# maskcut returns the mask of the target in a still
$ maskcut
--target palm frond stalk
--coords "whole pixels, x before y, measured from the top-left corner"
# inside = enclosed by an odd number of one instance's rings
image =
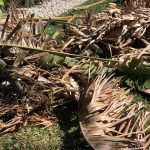
[[[132,10],[120,10],[115,4],[111,3],[106,11],[97,14],[85,13],[85,16],[79,17],[73,16],[66,21],[34,18],[34,15],[21,15],[21,20],[15,9],[12,8],[13,12],[6,18],[5,22],[0,20],[0,31],[1,35],[0,44],[0,66],[10,79],[6,79],[3,74],[2,79],[0,76],[0,86],[5,87],[0,92],[0,134],[11,132],[28,124],[33,122],[46,127],[52,124],[56,119],[53,115],[53,108],[58,106],[60,101],[64,104],[71,100],[77,99],[79,106],[78,110],[81,129],[86,139],[94,149],[101,149],[103,150],[114,147],[114,149],[148,149],[150,145],[149,141],[149,137],[146,133],[150,128],[145,126],[150,114],[146,110],[145,105],[141,103],[135,103],[127,90],[119,85],[119,81],[115,80],[113,75],[107,76],[107,75],[118,71],[126,80],[129,83],[128,79],[134,79],[132,83],[139,86],[139,91],[149,94],[150,85],[149,82],[150,71],[149,67],[150,27],[150,12],[148,8],[134,8]],[[26,97],[26,101],[22,101],[15,89],[17,86],[23,91],[22,95]],[[18,84],[11,85],[15,82],[9,81],[14,77]],[[92,85],[88,86],[92,81]]]

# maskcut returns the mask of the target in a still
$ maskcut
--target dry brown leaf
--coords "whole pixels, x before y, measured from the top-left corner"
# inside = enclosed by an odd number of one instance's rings
[[[124,88],[120,88],[118,83],[114,80],[111,80],[111,75],[110,77],[104,76],[99,76],[95,82],[93,82],[94,87],[92,96],[87,93],[87,97],[81,97],[79,101],[79,119],[82,132],[88,142],[95,150],[99,150],[104,149],[106,145],[113,144],[114,149],[134,149],[142,147],[146,144],[146,148],[150,146],[150,145],[147,145],[146,141],[143,141],[146,135],[146,130],[145,125],[148,120],[148,117],[143,117],[143,115],[146,115],[145,108],[142,103],[135,104],[134,105],[132,101],[133,97],[127,96],[127,92]],[[142,124],[143,128],[140,128]],[[109,94],[107,94],[108,92],[109,90]]]

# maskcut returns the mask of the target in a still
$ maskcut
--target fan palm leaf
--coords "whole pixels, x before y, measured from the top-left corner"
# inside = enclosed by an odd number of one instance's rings
[[[88,89],[84,91],[84,93],[80,94],[85,96],[83,98],[82,95],[78,103],[79,103],[79,119],[82,132],[88,142],[95,150],[114,149],[114,150],[119,149],[145,149],[145,150],[149,148],[148,142],[150,137],[147,137],[146,132],[149,129],[145,127],[146,122],[150,119],[150,112],[146,112],[145,106],[141,103],[133,103],[133,96],[129,96],[129,91],[124,88],[120,87],[118,82],[111,78],[114,75],[108,76],[104,74],[97,77],[97,79],[92,83]]]

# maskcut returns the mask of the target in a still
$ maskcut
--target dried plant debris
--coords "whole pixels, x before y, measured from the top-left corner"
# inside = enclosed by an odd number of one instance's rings
[[[143,149],[145,150],[149,148],[149,144],[150,138],[146,133],[146,132],[150,127],[145,127],[146,123],[150,118],[150,112],[147,112],[145,106],[141,103],[136,103],[138,104],[133,103],[133,96],[127,96],[129,91],[125,90],[124,88],[120,88],[118,82],[112,79],[111,80],[112,76],[106,78],[106,75],[98,76],[97,78],[82,95],[84,95],[79,101],[79,115],[80,125],[83,133],[86,139],[95,150],[112,149]]]
[[[63,84],[61,88],[61,82],[58,81],[52,77],[50,73],[45,73],[45,71],[40,70],[33,68],[29,65],[30,66],[25,66],[22,68],[14,68],[10,70],[13,72],[13,76],[17,77],[19,79],[20,83],[23,88],[25,96],[23,100],[22,97],[18,97],[16,93],[12,88],[11,84],[9,82],[9,85],[3,83],[1,86],[4,86],[2,91],[0,91],[1,96],[0,101],[0,120],[1,118],[0,126],[0,130],[1,134],[6,132],[10,132],[18,129],[23,126],[27,125],[29,123],[34,123],[34,122],[38,125],[42,126],[47,127],[53,123],[56,119],[54,116],[52,109],[52,106],[54,102],[56,97],[59,97],[60,93],[60,91],[63,92]]]
[[[20,21],[14,23],[13,28],[9,22],[15,19],[14,18],[8,19],[9,17],[6,19],[4,29],[2,26],[2,38],[1,45],[4,45],[8,47],[16,47],[27,50],[30,46],[30,51],[39,52],[48,52],[55,55],[56,54],[63,57],[65,56],[74,57],[87,58],[97,56],[95,59],[100,60],[105,57],[109,63],[104,64],[109,66],[114,67],[118,65],[124,65],[128,62],[134,57],[143,59],[143,63],[150,63],[148,58],[149,54],[149,34],[150,26],[149,28],[150,16],[149,9],[140,10],[136,9],[132,10],[132,12],[124,12],[117,8],[115,4],[110,4],[109,8],[105,12],[94,15],[87,12],[84,18],[79,18],[73,17],[66,22],[63,22],[56,20],[49,19],[47,22],[37,19],[32,15]],[[51,24],[56,24],[58,23],[66,25],[61,29],[55,29],[51,37],[49,37],[44,33],[48,30],[54,30],[51,28]],[[59,41],[55,39],[58,34],[62,34],[64,38]],[[74,19],[80,21],[80,25],[76,27],[73,23]],[[138,10],[141,12],[137,14]]]
[[[58,106],[62,106],[71,102],[71,100],[76,100],[79,105],[79,118],[82,131],[86,139],[94,149],[110,149],[114,146],[114,149],[149,149],[150,143],[149,135],[147,133],[149,126],[145,124],[149,119],[150,114],[146,109],[145,103],[135,103],[131,94],[126,88],[120,86],[120,81],[126,83],[127,87],[150,96],[150,16],[150,8],[137,7],[130,9],[119,9],[114,3],[110,3],[109,7],[104,12],[96,14],[85,12],[84,16],[75,15],[67,17],[60,17],[53,19],[51,18],[47,19],[37,18],[33,15],[18,15],[15,10],[15,6],[13,6],[12,13],[9,14],[6,19],[0,19],[0,116],[0,134],[13,131],[25,126],[29,123],[34,123],[41,126],[46,127],[50,126],[56,119],[53,113],[53,109]],[[108,74],[114,74],[109,77]]]
[[[129,6],[134,7],[150,7],[150,1],[148,0],[124,0],[124,3]]]

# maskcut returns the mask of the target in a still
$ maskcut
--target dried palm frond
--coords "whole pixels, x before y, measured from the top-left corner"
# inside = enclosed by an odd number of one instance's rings
[[[0,132],[4,133],[8,131],[12,131],[30,122],[35,122],[38,124],[46,126],[50,125],[53,120],[50,116],[52,115],[52,106],[59,104],[55,100],[77,99],[82,95],[74,78],[69,76],[74,71],[78,71],[79,83],[84,79],[83,75],[79,73],[79,69],[86,69],[85,74],[94,78],[96,74],[103,74],[103,68],[118,68],[118,64],[121,66],[125,66],[124,70],[130,74],[146,73],[149,78],[150,73],[148,67],[143,68],[143,65],[148,65],[149,61],[149,52],[150,40],[149,36],[150,26],[150,13],[149,9],[133,9],[132,12],[125,12],[117,8],[116,4],[111,4],[105,12],[94,15],[87,13],[85,17],[75,18],[82,22],[78,27],[72,23],[72,18],[65,22],[51,19],[45,20],[34,18],[34,15],[20,18],[15,17],[15,13],[12,13],[12,17],[8,15],[4,23],[1,21],[0,30],[1,35],[0,44],[0,61],[6,62],[5,68],[9,76],[16,77],[22,88],[25,95],[25,100],[23,103],[16,93],[18,89],[14,91],[11,85],[6,85],[6,89],[2,94],[0,102],[0,126],[1,124]],[[149,118],[149,114],[147,114],[142,104],[132,104],[132,98],[126,95],[127,93],[125,89],[119,87],[119,84],[114,80],[100,76],[93,83],[85,94],[82,100],[82,96],[79,101],[79,116],[84,135],[94,148],[97,143],[98,149],[102,141],[110,141],[110,145],[120,148],[126,147],[137,148],[142,147],[146,148],[150,145],[147,143],[149,136],[145,137],[145,133],[147,129],[144,128],[145,121]],[[66,28],[60,32],[64,35],[64,39],[59,40],[55,40],[58,30],[49,37],[45,33],[49,26],[55,23],[63,24]],[[10,81],[6,78],[0,81],[0,86],[5,81]],[[86,77],[85,87],[83,86],[81,90],[85,89],[88,83]],[[77,70],[73,70],[74,66],[79,66]],[[5,115],[7,119],[5,121]],[[135,59],[136,61],[131,61]]]
[[[148,0],[126,0],[124,1],[126,5],[127,6],[132,7],[130,6],[137,7],[150,7],[150,1]]]
[[[105,59],[99,58],[89,58],[95,56],[107,58],[106,61],[109,61],[109,66],[114,67],[114,63],[118,64],[119,60],[118,58],[120,57],[126,61],[133,58],[138,56],[143,47],[145,48],[149,42],[149,30],[150,14],[148,9],[142,10],[135,9],[128,14],[124,12],[117,8],[115,4],[110,4],[109,8],[105,12],[94,15],[87,13],[83,19],[83,23],[78,26],[78,27],[69,22],[58,22],[55,20],[50,19],[46,22],[39,19],[35,20],[34,15],[28,16],[25,18],[12,23],[12,20],[8,18],[6,19],[4,27],[2,27],[2,39],[0,44],[3,48],[7,47],[16,47],[20,49],[29,49],[35,52],[48,52],[52,54],[64,56],[86,58],[95,59],[103,61]],[[62,32],[65,36],[65,40],[57,41],[51,37],[48,37],[45,33],[49,25],[54,23],[61,23],[66,25],[66,29]],[[144,55],[148,54],[147,48],[142,50]],[[141,44],[142,47],[138,48],[139,44],[135,45],[136,41]],[[127,58],[122,57],[124,54],[128,54]],[[140,11],[139,15],[136,11]],[[82,56],[77,54],[82,53]],[[63,52],[70,52],[66,53]]]
[[[128,95],[128,91],[124,88],[120,87],[118,82],[112,79],[112,75],[108,77],[106,75],[102,75],[97,77],[97,78],[84,93],[80,94],[83,95],[78,102],[79,104],[79,119],[82,132],[88,142],[95,150],[114,149],[114,150],[119,149],[144,149],[144,150],[148,149],[150,145],[148,144],[150,139],[146,132],[150,127],[145,127],[146,123],[150,118],[150,112],[147,112],[145,106],[141,103],[133,103],[133,96]]]

